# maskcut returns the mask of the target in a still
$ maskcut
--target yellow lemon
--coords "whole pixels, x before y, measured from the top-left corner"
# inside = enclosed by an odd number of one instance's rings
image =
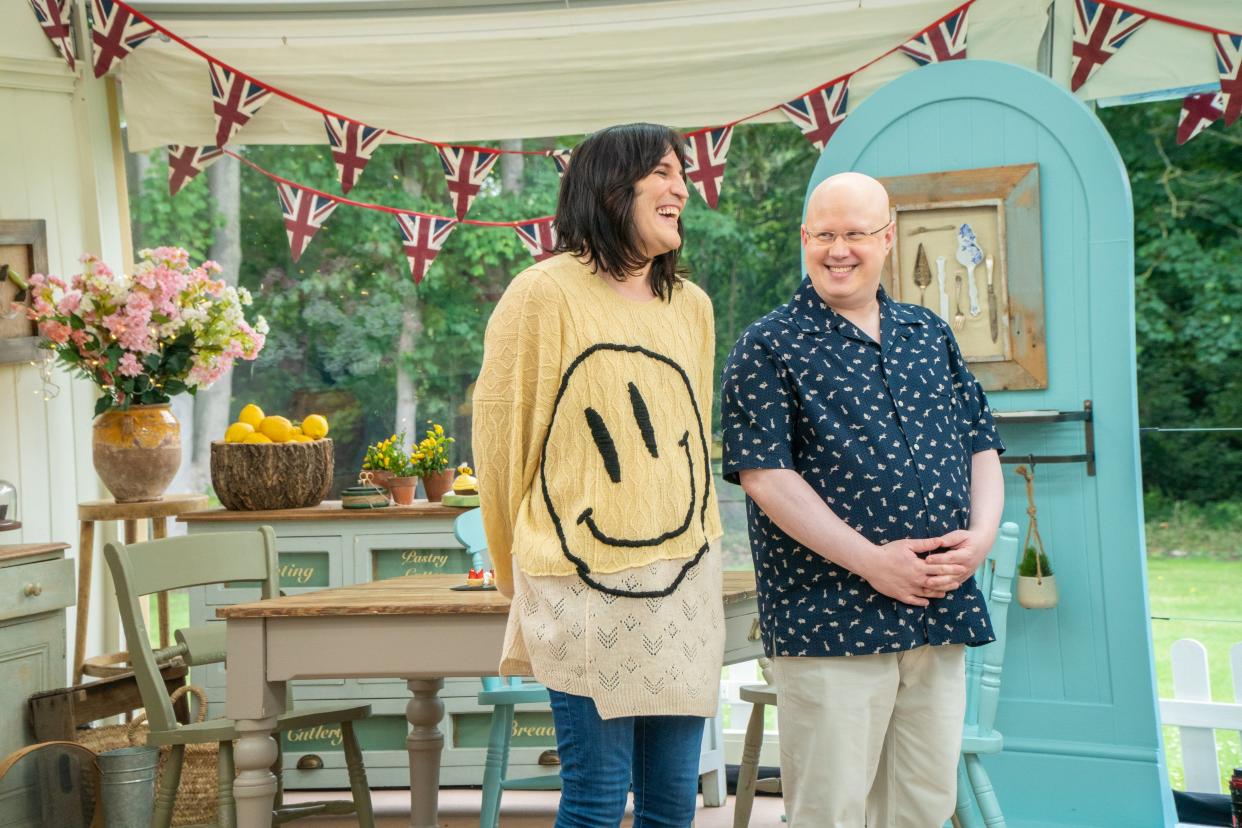
[[[228,427],[225,436],[225,442],[230,443],[242,442],[247,436],[254,433],[253,426],[245,422],[235,422]]]
[[[293,435],[293,426],[287,418],[276,415],[274,416],[267,416],[263,418],[257,430],[268,437],[273,442],[281,443],[288,442]]]
[[[328,433],[329,429],[328,422],[324,416],[317,414],[311,414],[303,419],[301,427],[304,434],[314,439],[324,438]]]
[[[292,437],[290,441],[297,442],[315,442],[315,439],[308,436],[304,434],[299,434]]]
[[[292,429],[294,436],[298,436],[303,435],[303,429],[299,426],[294,425]]]
[[[258,432],[254,432],[245,436],[245,437],[241,442],[248,444],[269,444],[273,442],[271,439],[264,434]]]
[[[248,424],[254,429],[258,429],[265,416],[263,410],[255,404],[251,403],[246,405],[239,414],[237,421]]]

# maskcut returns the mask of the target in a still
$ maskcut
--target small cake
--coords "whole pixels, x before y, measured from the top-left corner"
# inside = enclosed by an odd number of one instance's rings
[[[456,468],[457,475],[453,482],[451,493],[445,494],[441,500],[442,505],[464,508],[471,508],[479,506],[478,482],[470,466],[464,463]]]
[[[485,573],[481,570],[470,569],[467,574],[466,583],[469,586],[479,587],[485,585]]]
[[[452,484],[452,490],[454,494],[465,496],[478,494],[478,483],[477,478],[473,475],[473,471],[469,465],[463,463],[456,468],[457,475]]]

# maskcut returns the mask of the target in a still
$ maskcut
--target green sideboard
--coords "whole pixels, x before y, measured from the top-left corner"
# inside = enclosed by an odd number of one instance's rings
[[[453,520],[463,511],[424,502],[375,510],[344,510],[334,501],[313,508],[262,512],[210,510],[180,515],[190,533],[237,531],[270,524],[277,534],[281,589],[286,595],[404,575],[462,573],[478,565],[452,535]],[[405,708],[410,696],[404,681],[380,679],[294,681],[294,700],[366,701],[372,705],[372,718],[355,726],[364,751],[369,783],[374,787],[404,787],[409,784]],[[476,696],[481,687],[478,678],[447,679],[440,695],[446,710],[441,728],[446,737],[441,774],[441,785],[476,785],[481,783],[491,709],[477,705]],[[348,788],[339,729],[323,727],[312,731],[287,733],[283,742],[286,787],[294,789]],[[538,764],[541,754],[556,747],[550,712],[546,706],[530,706],[517,712],[509,776],[544,775],[550,768]],[[233,583],[190,590],[190,624],[216,623],[215,607],[259,599],[257,586],[252,584]],[[207,690],[210,715],[224,715],[225,680],[223,664],[194,669],[191,681]]]
[[[64,558],[65,543],[0,545],[0,760],[33,741],[27,713],[27,698],[33,694],[65,685],[66,675],[66,622],[64,609],[74,603],[74,575],[72,562]],[[42,816],[28,811],[33,802],[24,791],[35,782],[30,778],[35,768],[18,768],[0,783],[0,825],[38,825]]]

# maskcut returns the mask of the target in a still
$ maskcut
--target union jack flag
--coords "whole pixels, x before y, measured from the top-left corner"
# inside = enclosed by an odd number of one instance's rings
[[[213,62],[209,63],[214,115],[216,124],[215,145],[224,147],[232,138],[260,109],[271,95],[270,91],[247,77]]]
[[[94,73],[96,78],[101,77],[117,62],[124,58],[144,41],[156,33],[156,29],[115,0],[92,0],[93,13],[92,34]]]
[[[1222,117],[1224,110],[1223,93],[1218,91],[1188,95],[1184,98],[1179,118],[1176,139],[1180,146],[1196,136],[1214,122]]]
[[[499,153],[482,149],[447,146],[440,146],[439,154],[445,174],[448,190],[454,205],[456,215],[459,220],[464,218],[479,190],[499,157]]]
[[[1233,124],[1242,112],[1242,46],[1242,34],[1216,33],[1214,36],[1217,64],[1220,77],[1223,116],[1227,126]]]
[[[710,208],[716,207],[725,170],[726,158],[731,142],[732,126],[724,126],[689,134],[685,147],[685,174]]]
[[[811,142],[816,149],[822,151],[836,130],[846,117],[849,78],[847,77],[808,93],[796,99],[780,105],[781,109]]]
[[[329,196],[308,190],[283,182],[276,182],[292,259],[296,263],[313,237],[339,203]]]
[[[1113,7],[1094,0],[1075,0],[1075,5],[1070,88],[1074,92],[1080,87],[1125,44],[1128,39],[1149,19],[1145,16],[1134,12]]]
[[[554,217],[550,216],[515,224],[514,229],[521,241],[537,262],[542,261],[554,255],[554,250],[557,238],[553,224]]]
[[[387,130],[373,127],[355,121],[324,114],[324,121],[341,185],[342,192],[347,194],[358,179],[374,151],[381,143],[387,134]]]
[[[552,159],[556,167],[559,176],[563,177],[569,163],[572,151],[567,149],[555,149],[547,151],[547,155]]]
[[[925,30],[899,47],[900,51],[910,57],[920,66],[941,62],[967,58],[967,6]]]
[[[72,35],[70,27],[70,3],[65,0],[29,0],[41,27],[48,38],[59,51],[71,70],[76,66],[72,43]]]
[[[420,283],[457,222],[449,218],[412,213],[396,213],[395,216],[401,231],[403,239],[402,243],[408,259],[412,277],[416,284]]]
[[[223,156],[223,149],[213,146],[202,146],[168,145],[168,184],[170,196],[176,195],[183,187],[214,162]]]

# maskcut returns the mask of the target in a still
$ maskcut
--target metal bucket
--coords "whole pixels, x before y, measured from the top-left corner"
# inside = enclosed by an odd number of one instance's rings
[[[153,813],[155,785],[159,760],[159,747],[140,746],[116,749],[99,754],[98,758],[101,780],[101,793],[104,828],[132,828],[149,825]]]

